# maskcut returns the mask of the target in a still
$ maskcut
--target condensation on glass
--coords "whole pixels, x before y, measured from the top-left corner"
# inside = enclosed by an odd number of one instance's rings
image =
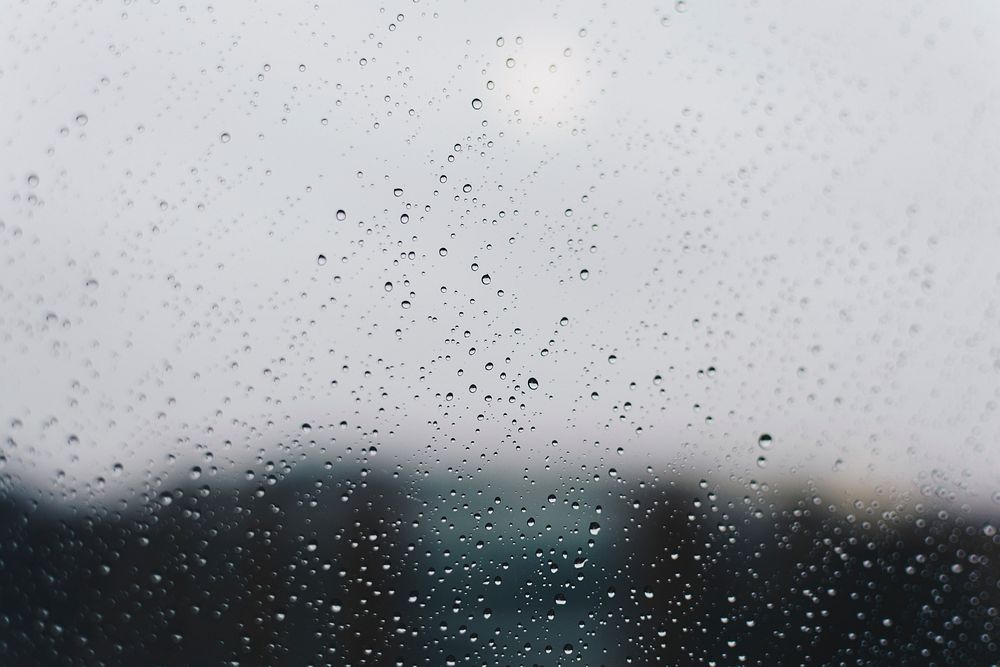
[[[68,1],[7,6],[0,41],[0,655],[0,665],[856,665],[995,666],[1000,595],[1000,413],[1000,225],[1000,11],[989,3],[580,2],[216,3]]]

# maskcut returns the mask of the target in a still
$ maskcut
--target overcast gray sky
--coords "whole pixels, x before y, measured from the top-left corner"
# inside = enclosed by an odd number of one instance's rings
[[[0,44],[0,174],[8,194],[0,200],[0,403],[6,473],[16,487],[91,501],[142,489],[151,479],[198,464],[233,473],[304,452],[319,461],[375,445],[380,460],[441,471],[543,469],[545,465],[650,466],[725,479],[798,477],[864,494],[885,483],[986,503],[1000,487],[998,460],[1000,177],[1000,10],[994,3],[721,3],[218,3],[9,3]]]

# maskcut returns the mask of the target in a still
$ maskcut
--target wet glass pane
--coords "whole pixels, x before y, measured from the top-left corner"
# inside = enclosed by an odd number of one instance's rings
[[[992,3],[597,2],[191,3],[139,1],[8,3],[0,33],[0,546],[0,665],[347,665],[984,666],[1000,664],[1000,449],[1000,225],[1000,9]]]

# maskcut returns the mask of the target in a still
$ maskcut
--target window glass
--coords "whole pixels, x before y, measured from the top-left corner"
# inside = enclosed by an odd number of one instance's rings
[[[996,665],[1000,594],[1000,382],[1000,187],[1000,9],[992,3],[594,2],[196,3],[71,1],[9,4],[0,34],[0,549],[0,665]]]

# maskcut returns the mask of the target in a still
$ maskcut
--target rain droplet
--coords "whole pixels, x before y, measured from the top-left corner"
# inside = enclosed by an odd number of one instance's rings
[[[539,384],[537,379],[532,377],[533,378],[529,378],[527,383],[530,390],[535,390],[538,388]]]
[[[773,441],[772,436],[766,433],[759,435],[758,444],[760,448],[764,450],[768,450],[772,447]]]
[[[220,136],[220,141],[223,143],[227,143],[230,141],[231,137],[229,133],[225,132],[223,132]]]
[[[482,103],[481,99],[477,98],[474,98],[471,103],[473,109],[478,110],[482,108]]]

